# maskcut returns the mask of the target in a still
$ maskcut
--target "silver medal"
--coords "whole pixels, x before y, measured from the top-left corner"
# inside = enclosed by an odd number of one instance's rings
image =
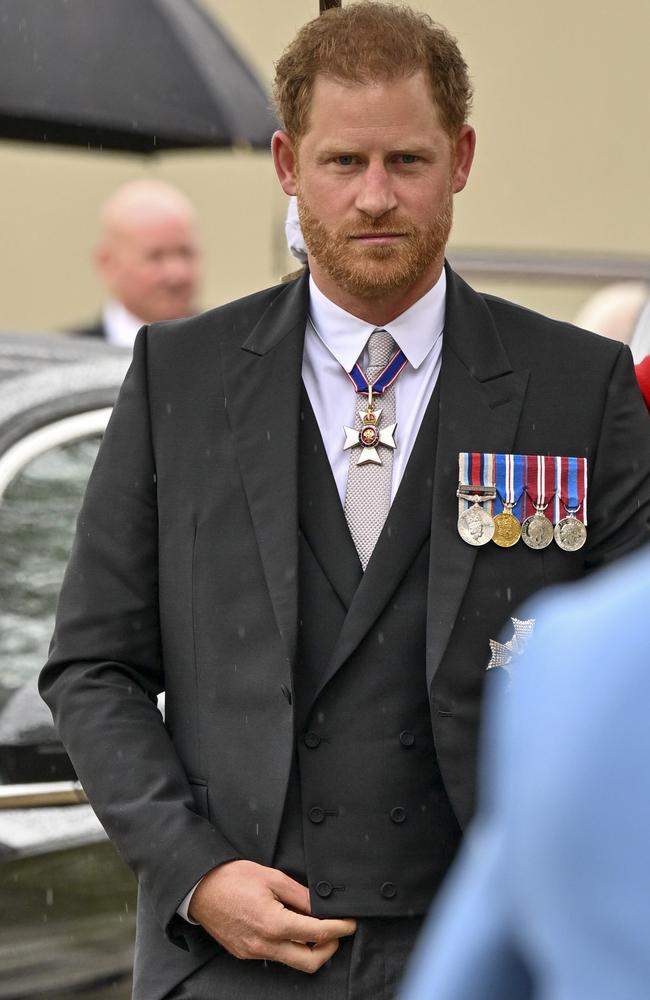
[[[587,530],[585,526],[573,513],[569,513],[568,516],[562,519],[555,525],[554,532],[554,537],[558,546],[565,551],[572,552],[579,550],[585,544],[587,536]]]
[[[552,542],[554,537],[553,526],[550,520],[538,510],[536,513],[526,519],[522,526],[522,539],[525,544],[532,549],[537,550],[545,548]]]
[[[493,518],[477,502],[463,511],[458,518],[458,530],[462,539],[469,544],[476,546],[486,545],[492,538],[495,530]]]

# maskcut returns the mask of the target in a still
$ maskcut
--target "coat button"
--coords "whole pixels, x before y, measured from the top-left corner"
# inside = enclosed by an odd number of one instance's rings
[[[315,889],[317,894],[322,898],[327,898],[332,895],[333,890],[333,886],[328,881],[322,880],[316,884]]]
[[[383,898],[388,899],[393,899],[397,893],[397,889],[394,883],[387,881],[382,884],[380,888],[380,892]]]
[[[323,808],[316,806],[310,808],[308,815],[312,823],[318,824],[322,823],[325,817],[325,811]]]
[[[400,733],[399,738],[401,745],[407,748],[409,748],[413,746],[415,742],[415,735],[409,731],[405,730]]]
[[[406,810],[402,807],[393,807],[390,812],[390,818],[394,823],[399,824],[403,823],[406,818]]]
[[[320,744],[321,738],[317,733],[310,731],[305,734],[303,740],[305,746],[311,749],[317,748]]]

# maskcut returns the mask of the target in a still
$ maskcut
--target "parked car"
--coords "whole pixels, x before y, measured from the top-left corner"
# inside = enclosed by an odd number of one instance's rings
[[[0,1000],[47,997],[125,1000],[129,997],[135,915],[135,880],[110,844],[76,780],[75,772],[53,729],[49,712],[38,696],[35,679],[46,657],[58,592],[85,483],[131,354],[82,337],[0,335]]]

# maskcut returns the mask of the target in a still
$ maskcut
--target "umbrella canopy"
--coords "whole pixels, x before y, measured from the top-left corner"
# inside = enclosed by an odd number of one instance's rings
[[[151,153],[166,149],[216,147],[243,144],[259,148],[268,147],[276,122],[271,112],[268,97],[245,62],[212,19],[192,0],[0,0],[0,138]]]

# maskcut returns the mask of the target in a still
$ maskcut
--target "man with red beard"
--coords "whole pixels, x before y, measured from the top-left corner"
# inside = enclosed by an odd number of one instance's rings
[[[41,686],[91,802],[140,881],[135,999],[356,1000],[392,997],[424,915],[450,864],[473,808],[479,707],[491,643],[525,597],[549,581],[571,579],[650,537],[650,427],[627,349],[471,290],[443,261],[454,197],[467,182],[475,148],[468,68],[447,30],[404,7],[364,2],[328,12],[301,30],[277,64],[275,94],[283,127],[272,139],[275,166],[283,191],[296,197],[309,260],[304,276],[205,314],[143,331],[88,488]],[[482,504],[495,485],[481,472],[468,524],[458,521],[459,454],[479,454],[481,471],[493,455],[586,456],[589,473],[589,538],[575,551],[489,544],[494,523]],[[561,509],[585,530],[584,476],[579,508]],[[155,695],[166,689],[165,722],[155,708]],[[504,514],[517,522],[506,492]]]

